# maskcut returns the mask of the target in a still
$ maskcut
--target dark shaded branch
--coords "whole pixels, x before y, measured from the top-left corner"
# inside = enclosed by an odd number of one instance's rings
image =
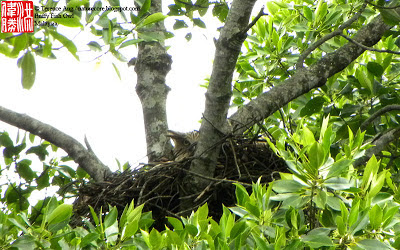
[[[365,130],[371,122],[379,116],[381,116],[381,115],[394,110],[398,110],[400,113],[400,105],[398,105],[392,104],[394,105],[389,105],[382,108],[377,111],[373,114],[367,119],[364,121],[360,127],[361,130]]]
[[[326,35],[314,43],[312,44],[300,55],[298,60],[296,64],[296,69],[300,69],[304,67],[303,64],[304,61],[310,53],[316,49],[324,43],[334,37],[343,33],[343,30],[347,28],[359,18],[366,7],[367,3],[365,2],[361,7],[359,11],[351,18],[345,22],[341,25],[340,25],[338,29]]]
[[[308,69],[299,70],[290,78],[284,81],[283,83],[260,95],[258,97],[242,107],[229,118],[230,123],[225,126],[226,131],[232,130],[235,134],[240,134],[258,122],[269,116],[289,102],[313,89],[324,85],[329,77],[343,70],[363,53],[365,49],[353,43],[349,42],[335,51],[326,55]],[[392,27],[386,24],[379,15],[359,30],[352,40],[369,47],[379,42],[385,32]]]
[[[67,152],[69,156],[93,178],[97,182],[103,181],[107,176],[111,175],[111,170],[100,161],[93,153],[88,150],[79,142],[70,136],[55,128],[47,124],[33,118],[27,115],[18,113],[0,106],[0,120],[14,126],[27,131],[38,136],[43,139],[46,140]]]
[[[365,1],[370,5],[373,6],[379,9],[393,9],[400,8],[400,5],[394,6],[389,6],[391,7],[387,6],[383,6],[377,5],[369,1]]]
[[[375,49],[371,47],[366,46],[356,41],[355,41],[349,37],[343,34],[340,34],[340,36],[341,36],[347,40],[366,50],[377,52],[384,53],[388,53],[400,55],[400,52],[389,50],[383,50]]]
[[[383,151],[386,146],[393,141],[400,138],[400,128],[396,128],[398,129],[393,129],[386,132],[371,143],[371,144],[375,145],[374,147],[367,149],[367,150],[364,156],[356,160],[352,165],[356,167],[364,164],[373,156],[371,155],[376,155]]]

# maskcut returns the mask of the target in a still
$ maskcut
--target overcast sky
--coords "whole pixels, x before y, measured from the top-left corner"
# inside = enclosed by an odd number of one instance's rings
[[[57,128],[82,142],[85,134],[92,147],[101,160],[112,168],[116,170],[115,157],[121,162],[129,161],[133,166],[146,160],[146,153],[144,129],[142,118],[142,112],[139,100],[135,93],[136,75],[132,67],[128,68],[126,63],[119,62],[111,56],[107,55],[102,57],[98,60],[92,61],[98,54],[78,53],[82,61],[78,61],[66,51],[56,53],[59,59],[49,60],[36,57],[36,80],[32,90],[23,90],[20,82],[21,73],[16,64],[17,60],[0,55],[0,72],[3,79],[0,84],[0,105],[18,112],[25,113]],[[199,128],[199,122],[204,106],[204,97],[205,89],[200,86],[211,73],[212,61],[214,53],[213,37],[217,35],[216,30],[218,23],[208,25],[208,29],[188,29],[173,32],[177,35],[165,43],[171,46],[167,53],[172,55],[173,62],[172,69],[168,75],[167,84],[172,89],[168,97],[168,117],[170,129],[181,131],[190,131]],[[131,46],[124,50],[124,55],[128,58],[134,57],[137,52],[135,47]],[[85,44],[88,38],[83,31],[73,40],[77,43]],[[5,130],[15,135],[17,130],[0,122],[0,131]],[[123,80],[119,80],[112,66],[112,62],[117,63]],[[175,18],[166,18],[167,29],[171,31]],[[184,36],[188,31],[193,31],[192,41],[187,42]],[[71,34],[76,35],[79,30],[73,30]],[[81,44],[78,48],[85,48]]]

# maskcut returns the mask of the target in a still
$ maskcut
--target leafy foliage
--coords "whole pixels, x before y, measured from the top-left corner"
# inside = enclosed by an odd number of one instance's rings
[[[91,220],[85,219],[85,227],[70,227],[68,223],[72,215],[72,206],[59,201],[54,197],[41,200],[28,212],[29,205],[22,207],[16,205],[23,203],[22,190],[9,187],[2,201],[5,206],[0,213],[0,245],[3,250],[12,247],[20,249],[49,248],[54,249],[79,248],[92,249],[190,249],[194,248],[211,249],[249,248],[255,249],[367,249],[371,246],[381,249],[396,249],[400,247],[399,233],[400,220],[398,183],[393,182],[393,177],[384,161],[378,161],[374,155],[363,169],[354,168],[352,163],[366,149],[371,147],[364,139],[365,133],[358,132],[354,136],[349,128],[349,145],[332,157],[330,144],[336,139],[327,116],[323,122],[318,140],[305,123],[291,138],[281,138],[276,145],[269,142],[272,149],[286,161],[292,173],[281,173],[281,179],[265,185],[259,182],[252,184],[251,193],[241,184],[235,184],[237,205],[229,208],[223,206],[223,213],[219,221],[210,217],[206,203],[188,217],[167,217],[168,223],[163,231],[151,227],[153,222],[151,212],[142,213],[143,204],[135,207],[133,201],[120,214],[115,207],[109,207],[107,213],[97,213],[91,208]],[[18,154],[24,150],[14,145],[6,133],[2,133],[0,137],[1,144],[8,149],[2,152],[14,151],[12,162],[16,162],[22,178],[32,182],[36,175],[34,171],[26,170],[32,162],[25,159],[19,160]],[[38,153],[40,160],[41,150],[30,150]]]

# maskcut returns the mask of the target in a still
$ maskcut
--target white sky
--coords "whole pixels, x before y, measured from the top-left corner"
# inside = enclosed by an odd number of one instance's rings
[[[36,80],[32,90],[24,90],[20,83],[21,73],[16,59],[10,59],[0,54],[0,73],[3,80],[0,83],[0,105],[18,112],[24,113],[49,124],[72,136],[83,143],[84,134],[86,135],[93,149],[100,159],[113,170],[117,170],[116,158],[122,163],[129,161],[133,167],[146,160],[146,151],[144,129],[141,106],[135,91],[136,77],[133,67],[128,68],[126,63],[119,62],[113,57],[109,55],[101,57],[99,61],[91,61],[100,54],[83,52],[78,54],[82,61],[78,61],[65,49],[57,54],[59,59],[51,60],[36,57]],[[200,128],[199,121],[204,108],[204,97],[205,89],[200,86],[211,73],[214,48],[213,38],[218,36],[217,28],[222,25],[211,17],[211,8],[205,18],[207,29],[189,28],[175,31],[171,28],[176,18],[180,19],[184,17],[169,17],[165,20],[167,29],[175,34],[174,38],[166,40],[166,44],[171,46],[168,52],[172,57],[173,62],[172,68],[167,77],[167,85],[171,87],[167,102],[168,121],[170,129],[180,131],[189,131]],[[88,49],[84,45],[92,39],[83,32],[73,40],[78,44],[78,48]],[[136,47],[130,46],[123,51],[128,60],[137,54]],[[5,130],[13,134],[15,139],[17,129],[0,122],[0,131]],[[112,62],[116,63],[120,71],[122,80],[119,80],[112,66]],[[184,37],[187,32],[192,32],[193,36],[192,40],[188,43]],[[258,13],[263,1],[259,2],[253,13]],[[71,39],[78,33],[78,29],[72,29]],[[165,4],[164,13],[169,12]]]
[[[96,61],[90,61],[99,54],[78,53],[82,61],[78,61],[67,52],[56,53],[59,59],[51,60],[35,57],[37,70],[35,84],[31,90],[24,90],[20,84],[21,73],[16,59],[10,59],[0,54],[0,73],[3,79],[0,84],[0,105],[18,112],[24,113],[49,124],[72,136],[83,143],[84,134],[86,135],[94,151],[105,164],[116,170],[115,157],[122,163],[128,161],[134,166],[145,161],[146,151],[144,129],[141,106],[135,92],[136,76],[133,67],[128,68],[126,63],[119,62],[111,56],[107,55],[99,59],[101,63],[96,66]],[[204,79],[211,74],[212,61],[214,54],[214,48],[213,37],[217,35],[216,30],[218,23],[213,26],[210,21],[206,30],[197,28],[174,31],[175,37],[165,42],[172,47],[167,52],[172,55],[173,62],[172,68],[167,78],[167,85],[171,87],[168,99],[168,118],[170,129],[181,131],[190,131],[199,128],[199,122],[204,106],[204,97],[205,89],[198,85],[204,84]],[[16,129],[0,121],[0,131],[5,130],[13,134],[11,139],[15,139]],[[135,56],[137,52],[135,46],[130,46],[123,53],[128,59]],[[115,62],[119,68],[122,80],[118,79],[111,62]],[[166,18],[166,27],[171,31],[175,18]],[[190,31],[194,31],[192,41],[187,42],[183,35]],[[81,41],[85,42],[87,38],[82,31],[74,41]],[[76,28],[72,34],[79,33]]]

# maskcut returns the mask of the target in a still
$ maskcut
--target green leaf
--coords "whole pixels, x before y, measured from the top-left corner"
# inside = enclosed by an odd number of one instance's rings
[[[9,147],[13,147],[13,142],[9,136],[7,132],[2,132],[4,133],[0,133],[0,146]]]
[[[151,4],[151,0],[145,0],[145,1],[141,7],[140,5],[140,10],[138,14],[138,17],[142,17],[143,16],[149,11]]]
[[[179,219],[172,217],[167,217],[168,221],[173,227],[175,231],[183,230],[183,226],[181,221]]]
[[[38,146],[33,146],[26,151],[26,154],[34,154],[38,156],[41,161],[44,161],[47,155],[48,157],[49,153],[46,148],[50,145],[48,144],[42,144]]]
[[[158,22],[163,21],[167,16],[164,15],[160,12],[156,13],[155,13],[147,17],[140,26],[144,26]]]
[[[50,178],[48,172],[49,171],[45,171],[40,174],[40,175],[36,180],[38,190],[40,190],[46,187],[49,187],[50,185]]]
[[[346,234],[347,230],[347,229],[345,225],[344,220],[342,216],[337,216],[336,219],[336,223],[339,234],[339,235],[344,236]]]
[[[357,220],[359,216],[359,206],[360,204],[359,200],[357,201],[353,201],[352,207],[349,215],[348,224],[351,228],[354,225]]]
[[[356,243],[358,247],[359,246],[365,250],[375,250],[380,249],[378,250],[390,249],[394,249],[382,242],[374,239],[365,239]]]
[[[321,167],[324,162],[325,159],[324,150],[322,146],[322,145],[317,142],[314,142],[311,146],[308,151],[308,155],[310,162],[311,165],[313,169],[313,174],[317,174],[318,173],[318,169]]]
[[[367,194],[368,197],[372,199],[372,198],[376,196],[382,188],[385,181],[386,175],[386,174],[388,170],[383,170],[385,171],[380,172],[375,180],[372,181],[370,190],[369,191]]]
[[[311,130],[306,127],[303,127],[302,136],[302,142],[304,146],[312,145],[315,141],[315,139],[314,135],[311,131]]]
[[[380,78],[382,75],[384,71],[383,67],[378,63],[374,62],[368,62],[367,67],[368,71],[372,73],[375,76]]]
[[[303,11],[304,15],[309,22],[312,22],[313,18],[313,13],[309,7],[305,6],[303,6]]]
[[[280,193],[291,193],[300,191],[304,186],[302,185],[298,182],[294,180],[278,180],[273,183],[273,187],[272,188],[275,192]]]
[[[316,248],[334,246],[333,242],[332,241],[329,236],[323,235],[304,235],[306,236],[302,236],[302,241],[312,248]]]
[[[188,32],[190,33],[188,33],[185,35],[185,39],[188,41],[190,41],[192,37],[192,33]]]
[[[68,204],[61,204],[51,212],[47,219],[48,224],[56,224],[64,221],[67,220],[71,217],[72,213],[72,209],[73,209],[72,205]]]
[[[317,192],[317,194],[314,201],[318,208],[323,209],[325,208],[327,201],[327,195],[325,191],[323,190],[318,189]]]
[[[36,68],[35,59],[32,53],[28,50],[21,59],[21,63],[22,77],[21,82],[24,89],[31,89],[35,81],[36,72]]]
[[[27,43],[28,39],[27,38],[27,33],[23,33],[20,35],[15,37],[14,40],[13,45],[13,49],[11,53],[10,57],[18,57],[20,51],[26,48],[28,44]]]
[[[271,15],[275,15],[280,9],[280,7],[275,3],[277,2],[272,1],[268,1],[267,3],[267,7],[269,12]]]
[[[94,41],[92,41],[87,44],[89,46],[90,50],[97,52],[98,52],[102,50],[101,46],[96,42]]]
[[[131,40],[127,40],[122,43],[119,47],[119,49],[121,49],[128,46],[136,44],[145,40],[141,39],[129,39]]]
[[[319,96],[317,96],[309,101],[300,112],[300,116],[304,117],[305,116],[310,116],[320,111],[321,111],[322,108],[325,102],[325,100],[323,97]]]
[[[149,241],[152,247],[152,249],[158,249],[161,244],[162,244],[162,239],[163,241],[161,234],[154,228],[153,228],[150,233],[149,236]]]
[[[83,29],[83,25],[80,22],[80,17],[77,15],[66,12],[61,12],[60,15],[64,16],[61,18],[50,18],[49,21],[52,21],[67,27],[82,27]]]
[[[231,230],[230,234],[230,238],[233,239],[234,239],[244,232],[244,231],[246,227],[246,222],[244,221],[240,221],[236,223]]]
[[[329,179],[333,177],[340,177],[341,174],[346,170],[347,170],[352,163],[354,161],[347,159],[343,158],[338,161],[337,161],[331,166],[328,174],[326,178],[327,179]]]
[[[19,161],[17,164],[17,173],[28,182],[32,181],[36,176],[35,172],[30,168],[32,161],[27,159],[26,159]]]
[[[79,58],[77,54],[77,49],[74,43],[66,37],[62,35],[55,31],[49,30],[51,31],[49,31],[54,38],[63,44],[63,46],[67,48],[70,53],[78,60],[79,60]]]
[[[80,242],[80,247],[84,248],[85,247],[89,245],[91,243],[97,240],[98,240],[100,235],[98,233],[92,232],[90,233],[89,233],[83,237],[81,243]]]
[[[325,181],[324,184],[327,187],[336,190],[345,190],[350,188],[353,186],[350,182],[350,181],[344,178],[340,177],[333,177],[335,178],[331,178]]]
[[[115,64],[116,63],[112,63],[112,65],[119,79],[120,80],[121,80],[121,76],[119,70]]]
[[[174,25],[173,24],[173,29],[175,30],[183,28],[187,28],[189,26],[184,22],[186,21],[176,19]]]
[[[372,181],[375,177],[379,167],[378,164],[378,163],[376,158],[374,154],[367,163],[366,167],[365,167],[363,176],[361,184],[361,188],[366,189],[367,189]]]
[[[206,28],[206,26],[204,22],[199,18],[193,18],[193,22],[195,26],[197,26],[201,28]]]
[[[395,9],[388,9],[378,8],[382,16],[384,21],[388,24],[391,25],[395,25],[399,24],[400,20],[400,16]]]
[[[105,228],[107,228],[113,225],[117,220],[118,212],[116,207],[113,207],[109,213],[105,216],[104,225]]]
[[[250,196],[249,195],[247,192],[247,191],[242,185],[235,183],[234,184],[236,187],[236,192],[235,190],[236,196],[236,200],[238,205],[243,206],[248,202]]]
[[[383,220],[383,213],[382,209],[379,205],[375,204],[377,205],[373,206],[369,212],[370,224],[372,228],[372,229],[377,230],[379,229]]]

